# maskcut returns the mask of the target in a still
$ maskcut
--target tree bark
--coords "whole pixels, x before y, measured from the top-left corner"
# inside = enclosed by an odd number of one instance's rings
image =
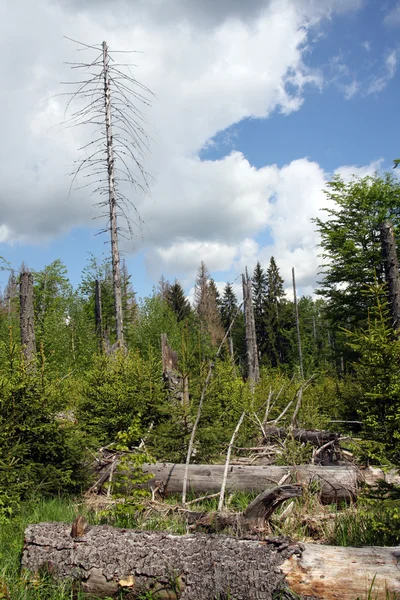
[[[250,279],[246,268],[245,274],[242,274],[243,295],[245,322],[245,329],[248,369],[247,375],[252,390],[254,391],[254,387],[260,378],[257,343],[255,329],[254,312],[253,308],[251,280]]]
[[[103,42],[102,47],[103,53],[104,93],[105,123],[107,159],[108,185],[110,225],[113,280],[117,341],[120,348],[125,348],[124,339],[123,318],[120,261],[118,242],[117,211],[117,200],[115,186],[114,157],[112,125],[111,118],[111,96],[109,70],[109,59],[107,43]]]
[[[216,597],[225,598],[229,596],[239,600],[272,600],[274,594],[280,587],[283,577],[279,567],[293,552],[300,552],[298,545],[283,538],[268,541],[240,540],[228,537],[201,534],[180,536],[156,532],[138,532],[107,527],[91,527],[79,538],[70,538],[71,525],[59,523],[43,523],[29,526],[25,532],[25,543],[22,561],[23,568],[34,572],[47,567],[57,579],[73,578],[81,580],[84,592],[104,597],[116,596],[121,588],[127,588],[137,596],[151,590],[158,598],[179,598],[183,600],[209,600]],[[179,595],[172,593],[180,587]]]
[[[33,280],[32,274],[24,270],[20,275],[20,322],[21,340],[22,348],[26,365],[30,367],[30,369],[34,370],[35,366],[34,362],[36,353],[36,344],[34,323]]]
[[[101,283],[97,278],[95,281],[95,317],[96,333],[98,340],[100,352],[104,351],[103,350],[104,339],[103,328],[102,312],[101,293]]]
[[[268,443],[278,439],[284,439],[291,434],[295,440],[304,443],[310,443],[318,447],[335,440],[340,441],[340,434],[328,431],[308,430],[298,428],[294,428],[291,430],[272,426],[265,427],[266,435],[263,442]]]
[[[220,535],[186,535],[180,536],[156,532],[139,532],[108,527],[89,527],[80,538],[71,538],[71,525],[60,523],[43,523],[28,526],[25,532],[25,541],[21,567],[32,572],[49,571],[55,578],[80,580],[84,592],[102,597],[116,596],[123,588],[136,596],[150,590],[160,598],[179,598],[183,600],[209,600],[216,597],[232,597],[238,600],[271,600],[279,596],[279,590],[288,587],[302,596],[330,600],[353,600],[358,597],[367,597],[369,589],[374,581],[372,597],[383,600],[389,595],[400,593],[399,563],[400,547],[390,548],[369,547],[363,548],[348,548],[324,546],[315,544],[298,544],[285,538],[272,538],[261,541],[228,537]]]
[[[388,295],[393,327],[395,331],[400,332],[400,283],[399,268],[396,244],[393,228],[390,222],[386,222],[381,225],[380,231],[382,251],[385,269],[385,275],[388,286]]]
[[[293,266],[292,271],[292,275],[293,291],[294,301],[295,313],[296,325],[298,344],[299,366],[301,379],[304,379],[303,362],[302,351],[301,336],[300,331],[299,316],[297,298],[296,286],[295,275],[295,270]]]

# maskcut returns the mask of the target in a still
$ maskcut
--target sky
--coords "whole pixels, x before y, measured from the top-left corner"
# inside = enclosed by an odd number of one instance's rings
[[[312,294],[318,281],[319,239],[312,221],[327,204],[323,186],[337,173],[346,179],[392,169],[393,159],[400,157],[399,116],[400,2],[392,0],[40,0],[3,0],[0,6],[2,33],[0,108],[2,184],[0,191],[0,255],[16,270],[23,263],[35,271],[59,258],[66,264],[72,284],[77,285],[91,254],[100,258],[109,252],[108,235],[98,233],[107,224],[94,205],[99,199],[73,180],[71,175],[92,132],[85,128],[60,127],[68,100],[66,82],[77,81],[77,74],[65,63],[94,60],[92,54],[66,37],[91,45],[106,40],[111,50],[136,50],[130,68],[135,78],[153,92],[151,106],[144,108],[150,145],[144,164],[150,182],[147,193],[129,188],[128,193],[144,225],[138,227],[136,215],[132,210],[133,237],[120,245],[139,297],[150,294],[162,274],[171,281],[178,277],[190,298],[198,266],[203,260],[220,288],[230,280],[240,296],[240,275],[246,264],[251,272],[258,260],[265,269],[273,255],[289,289],[293,266],[300,294]],[[8,272],[0,272],[0,287],[6,284]]]

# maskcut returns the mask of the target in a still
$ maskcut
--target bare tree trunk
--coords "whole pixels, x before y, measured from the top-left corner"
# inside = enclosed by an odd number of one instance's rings
[[[248,378],[252,391],[254,391],[255,384],[260,380],[257,344],[255,329],[255,324],[252,297],[252,285],[246,267],[245,274],[242,275],[244,310],[245,320],[246,341],[248,365]]]
[[[101,294],[101,282],[96,279],[95,282],[95,314],[96,334],[99,342],[100,352],[104,351],[103,350],[103,344],[104,340],[103,327],[102,313]]]
[[[111,247],[115,311],[117,340],[119,347],[124,348],[124,338],[123,319],[120,262],[118,243],[117,210],[117,201],[115,189],[114,157],[112,128],[111,117],[111,95],[109,73],[109,60],[107,43],[104,41],[102,45],[103,49],[104,79],[105,124],[106,128],[107,161],[108,181],[110,223]]]
[[[296,325],[298,342],[299,364],[301,378],[304,379],[303,363],[302,350],[300,330],[299,317],[296,289],[295,273],[295,269],[293,267],[292,269],[293,292],[294,298],[295,315],[296,321]]]
[[[380,231],[382,252],[384,260],[386,280],[388,284],[388,294],[393,327],[396,332],[400,332],[400,282],[396,243],[393,228],[390,222],[386,222],[381,225]]]
[[[20,274],[20,321],[21,341],[25,362],[32,370],[35,370],[36,342],[35,338],[34,321],[33,287],[33,278],[31,273],[25,271]]]

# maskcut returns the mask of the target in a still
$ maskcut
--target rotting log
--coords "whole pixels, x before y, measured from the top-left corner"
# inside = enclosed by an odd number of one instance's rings
[[[400,547],[365,547],[361,548],[326,546],[315,544],[305,544],[301,556],[296,557],[292,556],[280,566],[286,576],[286,580],[289,588],[301,596],[320,598],[326,600],[354,600],[358,598],[374,598],[374,600],[386,600],[400,593]]]
[[[324,467],[317,465],[306,465],[293,467],[277,466],[252,466],[230,465],[227,481],[227,490],[231,491],[256,492],[260,493],[265,490],[274,488],[286,475],[294,482],[308,485],[315,482],[320,494],[322,501],[327,503],[353,499],[357,494],[359,474],[357,468],[344,466]],[[197,494],[214,493],[220,490],[223,477],[224,465],[190,465],[189,474],[188,489]],[[144,465],[142,470],[155,476],[144,485],[152,488],[162,481],[164,486],[164,493],[169,494],[181,493],[185,464],[158,463],[153,465]]]
[[[276,441],[278,439],[284,439],[290,435],[297,441],[303,443],[310,443],[315,446],[320,447],[329,442],[340,442],[340,434],[328,431],[310,430],[295,428],[290,430],[273,426],[269,426],[265,428],[264,444]]]
[[[237,600],[273,600],[281,588],[288,588],[304,597],[311,597],[323,600],[353,600],[366,597],[372,585],[372,598],[382,600],[400,593],[399,563],[400,547],[390,548],[374,547],[348,548],[296,543],[285,538],[270,538],[262,541],[201,534],[180,536],[157,532],[139,532],[102,526],[91,527],[79,538],[71,538],[71,525],[59,523],[43,523],[28,526],[25,532],[25,542],[21,567],[35,573],[48,570],[56,579],[80,579],[84,592],[101,597],[116,596],[122,587],[136,596],[150,590],[160,598],[177,598],[172,591],[179,586],[181,600],[209,600],[214,597],[226,597],[228,593]]]
[[[227,490],[231,492],[236,491],[260,493],[265,490],[271,489],[280,483],[287,476],[285,483],[291,482],[306,485],[314,484],[323,503],[328,503],[353,500],[357,495],[360,485],[366,484],[374,487],[380,480],[393,484],[400,485],[400,476],[396,470],[384,471],[377,467],[371,467],[361,470],[352,465],[330,466],[313,465],[289,466],[263,465],[230,465],[227,480]],[[143,464],[143,471],[154,476],[141,486],[151,489],[162,487],[164,495],[181,494],[182,490],[185,465],[172,463]],[[225,465],[194,465],[189,466],[188,490],[199,495],[211,494],[220,492]],[[113,463],[109,458],[97,473],[97,481],[90,491],[100,492],[109,475]],[[129,477],[129,470],[123,470],[113,475],[115,479],[121,475]]]
[[[299,545],[284,538],[279,538],[263,541],[238,539],[224,536],[199,534],[180,536],[157,532],[139,532],[102,526],[90,527],[79,539],[70,538],[71,525],[59,523],[43,523],[28,526],[25,532],[25,542],[22,560],[22,567],[32,572],[41,572],[47,568],[56,579],[80,579],[84,592],[102,597],[116,596],[123,587],[137,596],[151,590],[158,598],[179,598],[183,600],[208,600],[215,597],[233,597],[237,600],[271,600],[281,585],[283,577],[279,566],[295,552],[301,552]],[[172,593],[176,587],[180,587],[179,596]]]

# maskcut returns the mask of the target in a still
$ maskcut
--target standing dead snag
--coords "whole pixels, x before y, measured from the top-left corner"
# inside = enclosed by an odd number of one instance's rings
[[[79,107],[64,123],[69,126],[84,125],[93,125],[95,129],[94,139],[85,144],[80,150],[85,151],[85,157],[79,161],[73,175],[73,183],[81,174],[88,182],[83,187],[92,187],[92,193],[106,196],[105,200],[100,201],[95,204],[106,209],[107,227],[102,231],[109,231],[110,235],[117,348],[125,347],[124,333],[121,270],[120,263],[119,240],[122,231],[117,222],[122,215],[125,219],[128,231],[132,236],[131,220],[127,211],[132,208],[140,221],[140,217],[135,206],[125,190],[126,184],[147,191],[147,181],[144,166],[144,152],[148,147],[148,139],[144,129],[145,117],[138,108],[138,103],[149,105],[149,90],[124,70],[129,65],[114,62],[105,40],[101,45],[88,45],[78,42],[83,49],[97,51],[97,57],[92,61],[85,63],[70,63],[71,67],[82,71],[87,74],[87,79],[76,83],[76,91],[65,95],[70,96],[67,106],[67,111],[73,102],[78,102]]]
[[[256,383],[260,380],[258,354],[255,326],[252,293],[252,282],[248,275],[247,266],[244,274],[242,274],[243,295],[245,322],[246,340],[248,367],[248,380],[253,391]]]
[[[20,275],[20,322],[21,340],[22,348],[26,364],[32,369],[34,369],[34,361],[36,353],[36,344],[34,324],[33,282],[33,278],[31,273],[27,271],[23,271]]]
[[[389,304],[393,327],[395,331],[400,332],[400,284],[399,267],[397,255],[396,241],[391,223],[386,222],[381,225],[380,231],[382,252],[385,268],[385,274],[388,287]]]

